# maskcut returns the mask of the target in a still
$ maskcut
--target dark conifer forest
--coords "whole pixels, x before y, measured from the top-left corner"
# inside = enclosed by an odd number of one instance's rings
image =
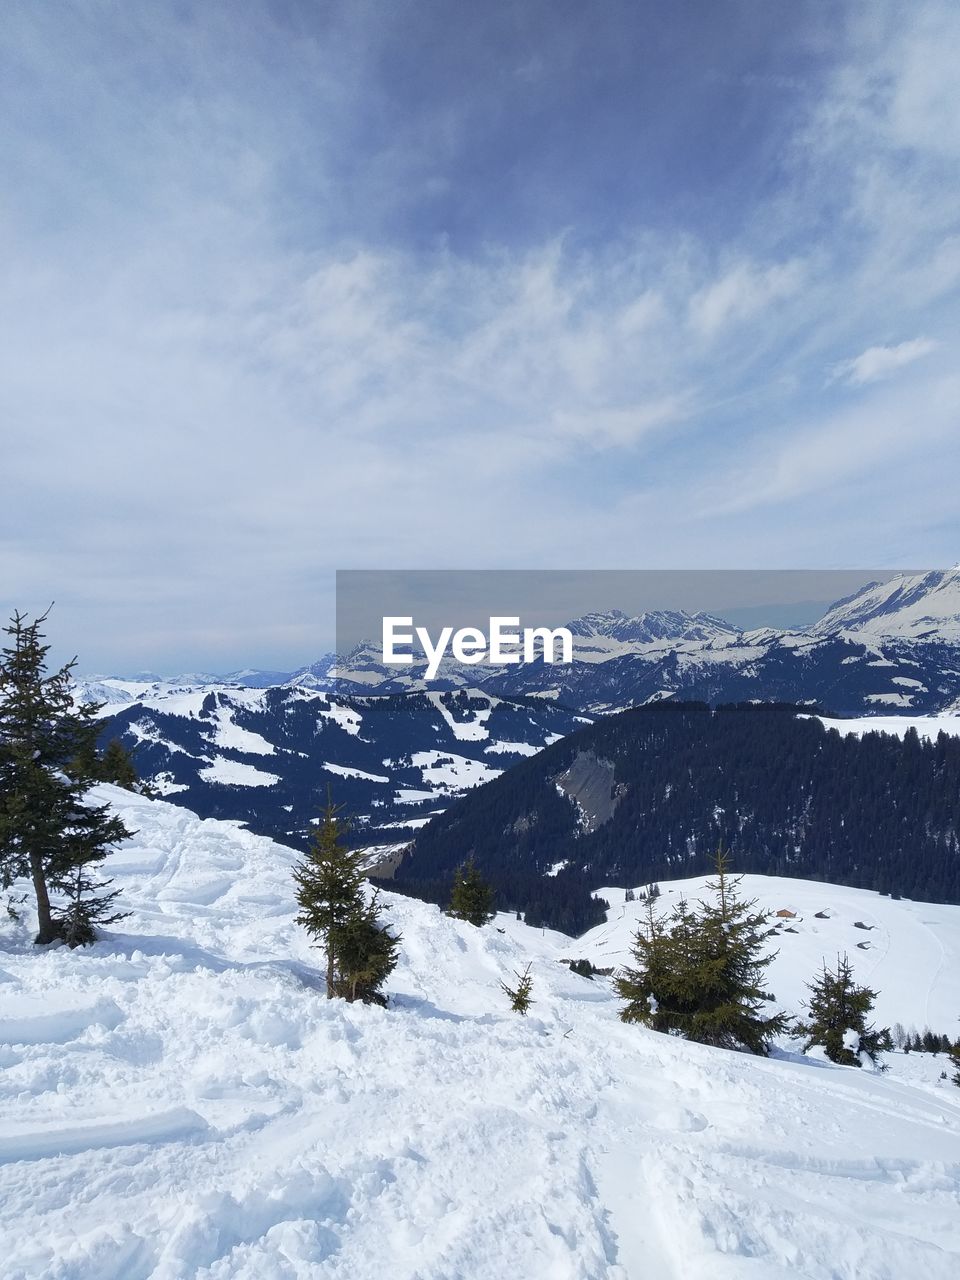
[[[470,855],[498,891],[498,908],[523,911],[528,922],[578,934],[603,919],[602,906],[590,893],[603,884],[632,886],[708,872],[718,846],[729,850],[734,870],[817,879],[917,899],[960,903],[960,739],[943,734],[929,742],[910,729],[902,739],[881,733],[845,734],[827,728],[806,709],[783,705],[664,703],[625,711],[578,731],[461,799],[421,831],[390,887],[440,902],[447,900],[455,868]]]

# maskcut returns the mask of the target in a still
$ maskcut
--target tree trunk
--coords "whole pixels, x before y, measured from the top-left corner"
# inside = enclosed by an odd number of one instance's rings
[[[49,898],[44,873],[42,859],[39,854],[34,852],[30,856],[31,872],[36,896],[38,919],[38,932],[35,942],[39,945],[47,944],[55,940],[57,934],[52,917]]]
[[[328,1000],[334,998],[334,953],[332,939],[328,934],[327,943],[327,955],[326,992]]]

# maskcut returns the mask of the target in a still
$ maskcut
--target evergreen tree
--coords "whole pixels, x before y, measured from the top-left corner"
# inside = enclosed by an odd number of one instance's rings
[[[329,799],[304,859],[295,865],[293,872],[300,912],[295,920],[327,951],[326,992],[329,999],[339,994],[334,941],[338,931],[355,924],[365,909],[361,855],[345,846],[343,824],[338,817],[338,809]]]
[[[666,919],[657,915],[653,899],[647,897],[645,916],[634,937],[631,951],[636,964],[621,971],[614,980],[615,992],[627,1002],[619,1015],[624,1022],[639,1022],[655,1030],[667,1032],[676,1029],[681,1013],[675,980],[679,973],[676,963],[680,929],[686,905],[683,900],[677,903],[668,927]]]
[[[950,1059],[954,1069],[954,1073],[951,1078],[953,1083],[960,1087],[960,1037],[954,1044],[950,1052]]]
[[[654,897],[648,899],[645,919],[634,940],[632,952],[636,965],[623,971],[614,982],[618,994],[627,1001],[620,1018],[703,1043],[765,1055],[773,1038],[787,1029],[787,1019],[783,1013],[769,1013],[766,1007],[773,997],[761,988],[762,977],[774,955],[763,955],[764,946],[772,931],[767,915],[754,911],[754,903],[741,901],[736,891],[740,880],[729,878],[726,855],[717,853],[717,879],[709,884],[715,900],[692,909],[684,900],[679,901],[668,918],[657,916]]]
[[[137,791],[139,780],[131,755],[119,738],[113,738],[107,745],[99,761],[99,780],[131,791]]]
[[[775,951],[764,954],[767,941],[775,933],[768,914],[755,910],[756,901],[742,902],[737,891],[742,877],[729,877],[729,857],[720,850],[716,856],[716,879],[706,886],[712,891],[714,901],[700,904],[695,940],[695,967],[691,977],[702,999],[691,1021],[689,1039],[728,1048],[744,1048],[753,1053],[765,1056],[772,1039],[787,1030],[788,1020],[784,1013],[770,1013],[766,1007],[774,998],[761,986],[766,970],[775,957]]]
[[[862,1065],[860,1054],[865,1053],[875,1063],[880,1053],[893,1047],[888,1027],[878,1030],[866,1021],[873,1008],[877,993],[869,988],[855,984],[848,956],[838,957],[836,971],[830,970],[824,961],[821,974],[807,987],[811,994],[807,1003],[808,1017],[797,1024],[797,1032],[805,1037],[805,1051],[816,1045],[822,1046],[830,1060],[838,1064],[858,1067]],[[915,1037],[914,1046],[918,1047],[919,1037]]]
[[[472,857],[456,869],[448,913],[452,917],[461,919],[479,927],[493,918],[494,889],[481,876]]]
[[[378,923],[380,911],[376,892],[370,904],[363,904],[343,923],[334,927],[331,937],[336,971],[335,983],[336,993],[351,1002],[358,1000],[385,1006],[387,1001],[381,989],[398,962],[398,950],[401,936],[392,934]]]
[[[31,877],[38,914],[37,944],[45,944],[64,937],[74,946],[94,940],[96,923],[109,924],[122,917],[111,909],[117,891],[98,899],[92,895],[109,884],[95,882],[89,870],[104,860],[109,849],[132,834],[106,805],[89,805],[83,799],[95,780],[83,762],[90,759],[98,727],[99,704],[74,702],[71,677],[76,659],[49,675],[45,664],[48,651],[41,628],[47,613],[30,622],[17,611],[4,631],[12,639],[0,654],[0,882],[5,889],[19,876]],[[59,894],[67,897],[68,906],[58,914],[51,899]]]
[[[501,982],[501,988],[511,1001],[511,1009],[522,1016],[526,1015],[533,1002],[531,993],[533,980],[530,972],[531,966],[529,962],[522,974],[514,972],[518,981],[516,987],[511,987],[505,983]]]
[[[120,913],[112,910],[113,903],[119,895],[120,889],[94,896],[99,891],[109,888],[111,880],[99,881],[92,878],[87,870],[87,864],[78,860],[74,868],[68,904],[61,913],[58,922],[60,935],[69,947],[85,946],[95,942],[97,935],[97,925],[110,924],[124,918],[128,913]]]

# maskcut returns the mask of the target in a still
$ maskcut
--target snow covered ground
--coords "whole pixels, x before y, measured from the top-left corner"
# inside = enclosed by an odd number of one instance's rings
[[[580,944],[504,917],[479,931],[423,904],[388,895],[389,915],[404,937],[389,1010],[326,1001],[318,984],[319,957],[294,924],[289,869],[295,855],[230,823],[200,821],[182,809],[103,788],[137,836],[109,860],[131,916],[88,952],[34,954],[25,924],[0,930],[0,1274],[7,1280],[215,1280],[326,1277],[428,1280],[639,1280],[807,1277],[853,1280],[955,1277],[960,1266],[960,1090],[939,1080],[931,1059],[899,1057],[888,1075],[838,1068],[789,1054],[762,1061],[693,1045],[621,1024],[608,985],[574,976],[557,958],[579,954]],[[893,931],[896,919],[915,920],[915,939],[898,952],[911,1000],[931,995],[938,1018],[947,1012],[955,950],[938,960],[923,931],[954,947],[958,909],[927,908],[859,895],[858,918]],[[526,1020],[511,1014],[498,984],[530,960],[536,1004]],[[779,881],[770,890],[775,903],[808,912],[799,881]],[[845,929],[846,891],[806,885],[824,897]]]
[[[940,732],[952,736],[960,736],[960,714],[946,714],[934,716],[912,716],[903,714],[890,716],[868,716],[845,719],[833,719],[822,716],[818,717],[827,729],[833,728],[844,734],[854,733],[861,737],[864,733],[876,732],[903,737],[909,728],[915,728],[920,738],[935,740]]]

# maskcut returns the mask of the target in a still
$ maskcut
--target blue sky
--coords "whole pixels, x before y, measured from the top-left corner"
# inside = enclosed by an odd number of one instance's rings
[[[954,563],[958,560],[960,179],[960,8],[954,3],[627,3],[293,2],[10,2],[0,38],[2,204],[0,606],[38,610],[56,598],[50,634],[92,670],[298,664],[330,645],[334,568],[864,568]]]

